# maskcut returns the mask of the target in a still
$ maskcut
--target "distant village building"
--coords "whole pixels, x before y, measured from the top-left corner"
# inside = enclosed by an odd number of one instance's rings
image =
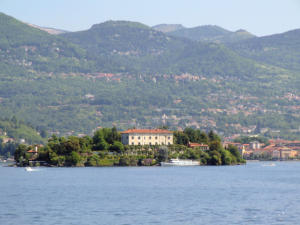
[[[13,138],[4,137],[3,139],[2,137],[2,142],[3,144],[11,142],[11,143],[15,141]]]
[[[126,145],[172,145],[173,143],[173,132],[171,131],[160,129],[129,129],[129,130],[122,132],[121,133],[122,137],[121,139],[123,144]]]
[[[38,156],[38,145],[37,145],[35,146],[34,147],[34,148],[27,151],[27,153],[31,154],[30,159],[31,160],[35,160]]]
[[[250,142],[250,148],[255,150],[256,149],[260,149],[261,148],[261,144],[257,141],[252,141],[254,142]]]
[[[205,151],[208,150],[209,150],[209,146],[207,144],[193,143],[189,142],[188,147],[193,148],[198,148]]]

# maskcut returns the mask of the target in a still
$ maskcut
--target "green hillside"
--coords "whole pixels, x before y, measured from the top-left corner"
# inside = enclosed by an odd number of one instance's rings
[[[238,133],[249,134],[261,133],[269,136],[279,136],[294,139],[299,136],[300,120],[298,110],[300,91],[300,80],[297,73],[277,66],[241,56],[227,47],[213,43],[202,43],[183,38],[170,36],[139,23],[123,21],[110,21],[92,26],[89,30],[58,35],[51,35],[20,22],[1,13],[0,34],[0,108],[1,116],[9,118],[13,115],[31,124],[38,129],[61,135],[91,134],[98,126],[107,127],[114,125],[122,129],[133,127],[157,127],[163,124],[174,130],[190,126],[208,130],[213,129],[226,136]],[[293,43],[298,44],[296,39]]]
[[[8,74],[24,73],[29,70],[53,72],[85,71],[93,63],[85,61],[85,50],[68,42],[57,36],[51,35],[39,29],[30,26],[0,12],[0,59],[1,57],[0,66],[0,72]]]
[[[300,71],[300,29],[294,30],[280,34],[272,35],[263,37],[259,37],[251,39],[235,44],[230,45],[230,48],[234,50],[242,56],[245,57],[251,58],[258,61],[281,67],[287,69],[296,71]]]
[[[6,157],[13,156],[15,150],[18,145],[21,141],[24,141],[29,144],[40,144],[45,142],[47,134],[45,130],[43,129],[42,128],[39,132],[31,125],[27,124],[21,120],[20,122],[16,117],[13,117],[9,119],[0,119],[0,159],[2,156]],[[42,135],[43,137],[40,136]]]
[[[167,34],[177,37],[182,37],[195,41],[209,42],[222,43],[226,43],[237,42],[239,41],[253,38],[255,36],[244,30],[239,30],[235,32],[232,32],[222,28],[218,26],[206,25],[205,26],[201,26],[190,28],[186,28],[178,29],[174,31],[167,32]]]
[[[180,24],[158,24],[160,25],[156,25],[152,27],[154,29],[158,31],[160,31],[164,33],[166,33],[175,31],[186,28]]]
[[[84,31],[68,33],[60,35],[63,37],[87,50],[89,57],[98,59],[98,66],[97,70],[103,70],[102,58],[111,59],[111,62],[118,62],[120,67],[111,68],[111,72],[116,72],[174,74],[188,73],[210,75],[215,74],[231,76],[250,77],[261,68],[255,63],[249,60],[240,57],[230,50],[216,44],[198,43],[185,39],[168,36],[145,25],[138,23],[123,21],[110,21],[95,25],[91,29]]]

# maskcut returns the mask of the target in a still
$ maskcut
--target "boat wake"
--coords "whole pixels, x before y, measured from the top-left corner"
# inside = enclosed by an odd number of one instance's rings
[[[264,164],[261,166],[268,167],[273,167],[277,165],[275,163],[271,163],[269,164]]]
[[[31,167],[25,167],[25,171],[30,172],[34,172],[39,170]]]

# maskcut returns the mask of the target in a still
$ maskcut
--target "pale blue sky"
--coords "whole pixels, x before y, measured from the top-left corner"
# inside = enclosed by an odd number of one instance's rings
[[[73,31],[88,29],[94,24],[103,22],[107,20],[122,20],[137,21],[151,26],[162,23],[180,23],[187,27],[210,24],[217,25],[233,31],[241,28],[249,31],[259,36],[283,32],[293,29],[300,28],[300,0],[195,0],[91,0],[0,0],[0,11],[12,16],[23,21],[42,26],[53,27]]]

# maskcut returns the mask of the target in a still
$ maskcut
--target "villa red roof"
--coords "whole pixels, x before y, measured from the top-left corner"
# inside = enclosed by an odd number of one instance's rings
[[[129,129],[129,130],[121,132],[122,134],[131,133],[139,133],[150,134],[148,133],[153,134],[172,134],[173,132],[168,130],[158,129]]]
[[[37,152],[33,149],[32,149],[26,152],[30,153],[35,153]]]
[[[191,141],[188,145],[190,146],[188,147],[209,147],[209,146],[205,144],[195,143],[191,143]]]

